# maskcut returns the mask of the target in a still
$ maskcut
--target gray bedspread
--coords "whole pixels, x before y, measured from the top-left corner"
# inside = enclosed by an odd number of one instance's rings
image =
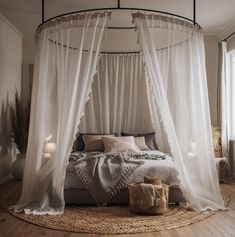
[[[95,199],[97,205],[104,205],[112,198],[126,185],[126,181],[133,172],[145,162],[138,159],[134,160],[135,154],[121,153],[107,153],[91,152],[87,153],[81,152],[77,152],[70,155],[69,163],[67,169],[68,170],[76,174]],[[136,156],[140,156],[137,153]]]

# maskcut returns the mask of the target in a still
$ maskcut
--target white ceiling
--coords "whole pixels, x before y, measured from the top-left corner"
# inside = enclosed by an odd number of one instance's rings
[[[235,0],[197,0],[197,21],[202,27],[206,35],[216,36],[220,34],[233,24],[235,25]],[[8,19],[25,35],[33,35],[37,27],[41,22],[41,0],[0,0],[0,12]],[[193,0],[121,0],[121,7],[129,7],[146,8],[169,12],[181,15],[192,19],[192,12]],[[111,7],[116,7],[117,3],[117,0],[45,0],[45,17],[46,19],[62,13],[90,8]]]

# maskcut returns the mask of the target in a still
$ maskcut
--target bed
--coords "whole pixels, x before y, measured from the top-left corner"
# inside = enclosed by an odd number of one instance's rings
[[[178,173],[173,160],[170,156],[164,154],[156,150],[151,150],[149,151],[141,151],[136,154],[135,153],[129,154],[129,160],[137,161],[142,164],[140,165],[131,172],[131,173],[125,180],[126,183],[130,183],[143,182],[145,176],[154,177],[159,176],[162,178],[162,182],[171,185],[169,196],[169,202],[178,204],[180,202],[184,200],[182,194],[182,193],[178,187],[179,184]],[[73,168],[77,166],[77,160],[82,159],[80,158],[87,154],[93,159],[97,154],[102,156],[106,153],[101,152],[99,153],[86,153],[80,152],[78,153],[73,153],[68,166],[65,180],[64,191],[65,203],[68,205],[91,205],[97,204],[96,196],[97,194],[91,192],[87,186],[87,183],[83,181],[83,176],[77,174],[77,170]],[[129,200],[128,189],[124,184],[113,196],[109,197],[107,203],[106,201],[102,204],[128,204]],[[107,164],[104,162],[103,167]],[[99,192],[98,188],[95,193]],[[90,166],[91,163],[85,165]],[[126,153],[121,153],[122,156]],[[99,157],[97,160],[101,159]]]

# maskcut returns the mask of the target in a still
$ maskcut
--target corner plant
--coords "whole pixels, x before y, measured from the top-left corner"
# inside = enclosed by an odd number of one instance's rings
[[[24,105],[23,101],[19,96],[17,91],[16,89],[14,103],[9,106],[10,111],[11,129],[11,136],[18,149],[20,153],[25,154],[27,149],[28,137],[29,126],[30,114],[30,102],[28,102],[26,106]]]

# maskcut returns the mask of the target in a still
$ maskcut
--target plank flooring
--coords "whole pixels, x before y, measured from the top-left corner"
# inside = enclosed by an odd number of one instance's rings
[[[221,184],[221,189],[225,191],[231,195],[231,201],[227,211],[223,211],[219,212],[212,216],[202,221],[185,227],[173,229],[173,230],[150,233],[142,234],[122,235],[112,235],[115,237],[177,237],[218,237],[222,236],[225,237],[235,237],[235,182],[229,182],[225,184]],[[86,234],[66,232],[53,230],[40,227],[23,221],[11,215],[0,208],[0,237],[56,237],[107,237],[107,235],[102,235]],[[5,183],[0,185],[0,197],[12,187],[16,185],[15,181],[9,181]]]

